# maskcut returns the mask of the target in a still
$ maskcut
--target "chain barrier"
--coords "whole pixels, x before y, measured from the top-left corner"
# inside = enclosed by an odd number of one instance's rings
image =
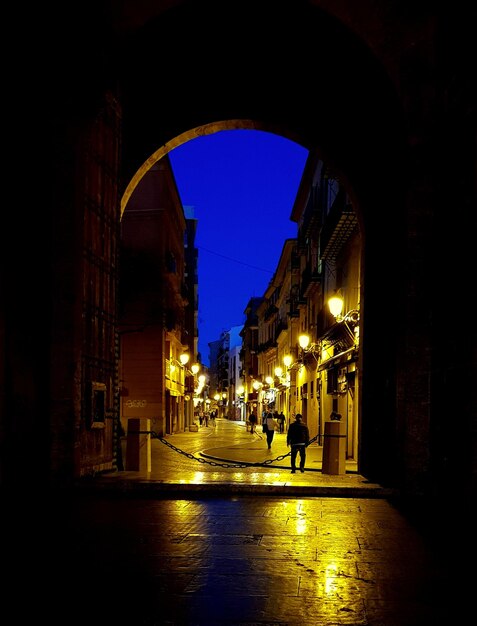
[[[275,462],[280,461],[290,456],[291,451],[283,455],[279,455],[274,459],[270,459],[260,462],[252,463],[248,462],[238,463],[223,463],[203,458],[197,457],[190,453],[186,452],[175,446],[159,435],[154,431],[138,431],[142,434],[148,434],[157,439],[173,450],[185,456],[190,459],[204,464],[208,464],[212,466],[227,468],[240,468],[253,467],[268,466]],[[309,445],[318,439],[318,435],[309,440]]]

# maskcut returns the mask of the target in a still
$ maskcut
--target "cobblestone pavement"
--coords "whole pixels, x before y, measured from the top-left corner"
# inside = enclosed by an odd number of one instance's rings
[[[435,512],[403,508],[383,492],[368,497],[296,496],[278,492],[235,493],[226,489],[238,479],[235,468],[218,468],[187,457],[193,447],[203,451],[203,445],[189,433],[181,439],[188,452],[184,455],[158,441],[163,467],[156,474],[166,480],[165,466],[192,481],[190,472],[199,471],[198,484],[207,476],[211,485],[220,479],[224,491],[159,493],[153,491],[89,489],[59,494],[44,493],[32,483],[15,502],[3,501],[3,518],[15,522],[2,535],[5,574],[2,595],[3,623],[9,626],[44,622],[50,625],[137,626],[220,626],[323,625],[418,626],[475,623],[471,591],[472,567],[470,547],[475,544],[466,529],[459,535],[447,523],[450,516],[445,503]],[[262,486],[271,483],[276,472],[289,471],[254,467],[252,471],[264,476]],[[320,481],[320,473],[307,472],[298,479]]]

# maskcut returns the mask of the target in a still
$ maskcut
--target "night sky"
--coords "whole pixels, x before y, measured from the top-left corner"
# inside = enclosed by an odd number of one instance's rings
[[[308,153],[305,148],[285,138],[266,132],[250,130],[231,130],[196,138],[173,150],[169,155],[183,206],[193,206],[197,223],[196,244],[199,256],[199,350],[202,362],[208,366],[209,349],[207,344],[219,338],[222,331],[245,323],[244,311],[250,298],[263,295],[276,268],[285,238],[297,237],[296,224],[289,219]]]

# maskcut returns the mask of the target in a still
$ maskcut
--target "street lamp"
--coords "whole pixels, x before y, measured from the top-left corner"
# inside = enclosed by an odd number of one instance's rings
[[[328,300],[328,306],[331,313],[334,317],[337,323],[345,322],[350,322],[353,324],[357,324],[359,321],[359,309],[352,309],[342,316],[344,305],[344,300],[339,292],[335,292]]]
[[[188,362],[190,358],[189,354],[185,353],[183,353],[179,356],[179,360],[182,366],[185,366]]]
[[[302,354],[303,358],[306,354],[312,354],[316,361],[318,361],[317,354],[317,345],[314,343],[310,343],[311,340],[309,335],[305,334],[301,334],[298,338],[299,344],[302,350]],[[304,357],[303,362],[304,364]]]
[[[309,336],[305,334],[301,334],[298,339],[300,347],[303,349],[301,350],[306,350],[308,347],[310,342],[310,338]]]
[[[328,306],[331,313],[335,318],[338,322],[341,317],[344,305],[344,301],[342,297],[336,292],[328,299]]]

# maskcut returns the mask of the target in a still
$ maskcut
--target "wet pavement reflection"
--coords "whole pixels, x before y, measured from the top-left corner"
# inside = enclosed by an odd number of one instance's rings
[[[458,564],[458,542],[454,534],[451,550],[441,536],[443,521],[436,518],[432,529],[422,517],[410,514],[383,493],[370,497],[296,496],[262,491],[254,494],[226,492],[248,470],[220,469],[207,465],[197,471],[193,460],[171,449],[169,471],[182,471],[185,480],[191,480],[195,471],[203,474],[200,480],[221,481],[223,492],[171,493],[93,489],[53,496],[35,492],[18,503],[16,534],[2,534],[13,558],[4,598],[22,598],[16,603],[11,624],[27,623],[152,626],[157,625],[345,625],[417,626],[446,623],[471,624],[471,607]],[[263,485],[268,485],[278,470],[253,468]],[[320,476],[310,472],[292,478],[319,481]],[[199,453],[204,447],[196,438],[187,448]],[[155,480],[168,479],[161,468]]]

